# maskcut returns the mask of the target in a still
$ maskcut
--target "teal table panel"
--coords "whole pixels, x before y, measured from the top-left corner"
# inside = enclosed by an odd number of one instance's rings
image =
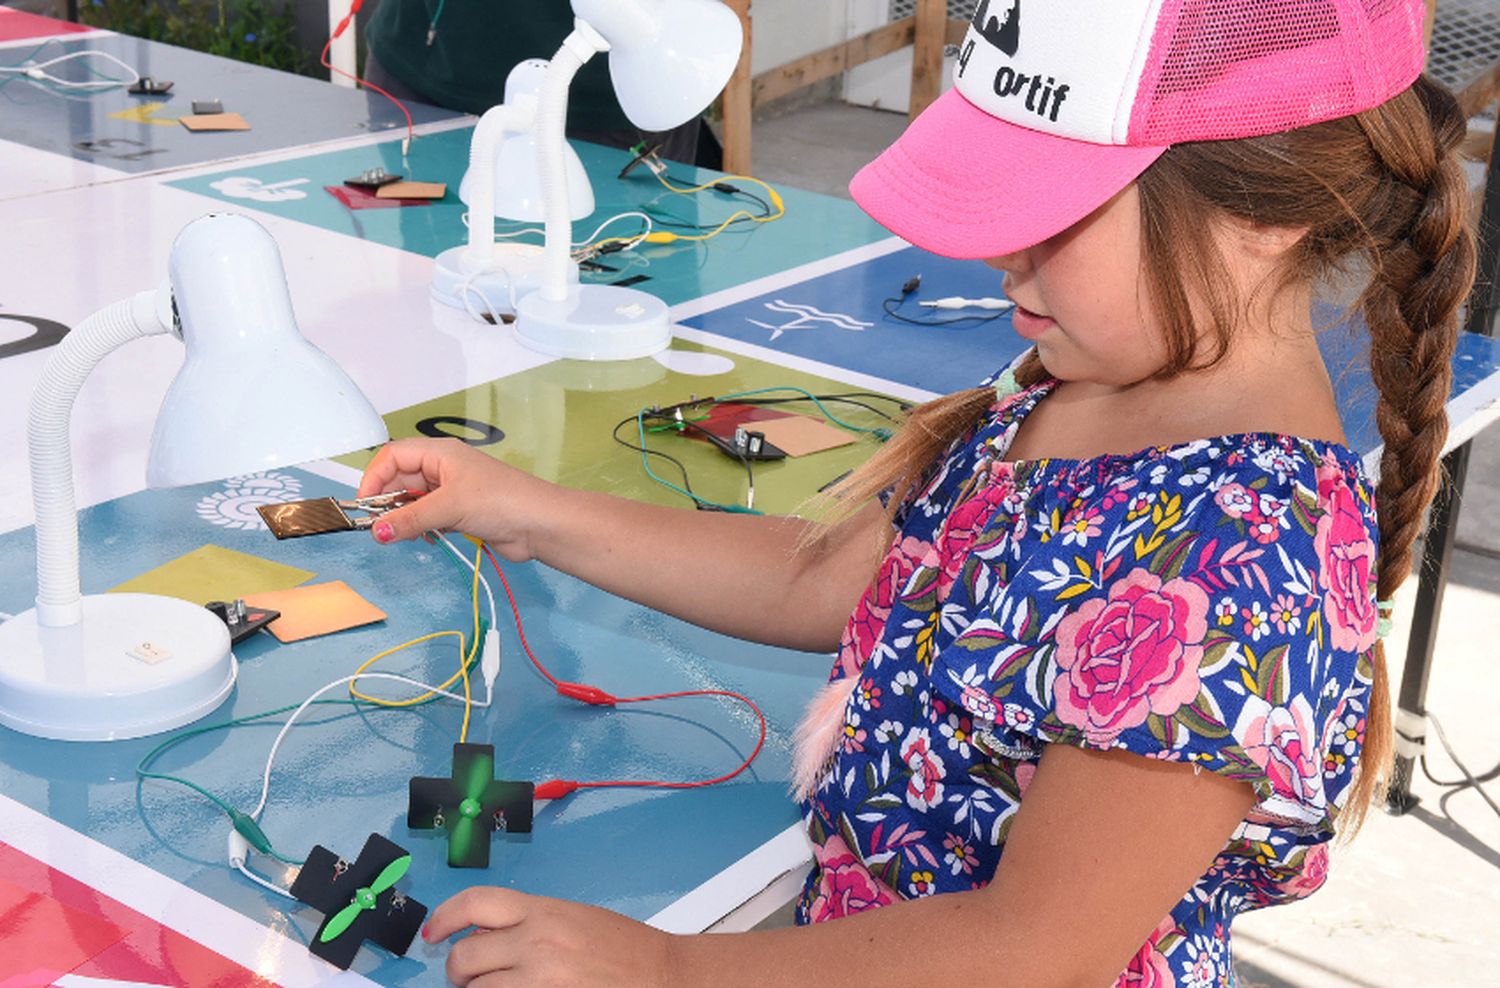
[[[419,137],[404,161],[398,141],[230,169],[175,181],[168,184],[252,209],[429,256],[466,242],[465,207],[456,195],[468,162],[471,128],[461,128]],[[780,187],[788,215],[773,223],[739,225],[706,242],[652,245],[600,258],[611,270],[585,274],[586,280],[604,282],[643,278],[635,285],[675,305],[890,236],[848,200]],[[709,192],[686,196],[669,192],[641,167],[622,180],[617,176],[631,155],[618,149],[573,142],[595,187],[596,210],[573,225],[575,241],[586,237],[607,217],[645,208],[690,224],[716,224],[746,205],[743,200]],[[447,183],[447,196],[429,205],[384,209],[350,210],[323,189],[376,166],[417,180]],[[241,191],[255,183],[307,193],[297,198],[248,199]],[[717,177],[716,173],[674,164],[673,175],[699,183]],[[639,229],[639,222],[625,219],[602,235],[628,235]],[[496,221],[497,234],[538,225]],[[528,236],[520,241],[540,243],[540,236]],[[746,189],[764,195],[759,188],[742,182]],[[252,182],[225,182],[231,177]]]
[[[830,664],[826,656],[768,648],[718,636],[612,597],[538,564],[508,566],[531,646],[559,678],[592,683],[621,695],[707,688],[738,690],[761,704],[771,726],[767,746],[752,768],[735,781],[703,790],[586,790],[539,808],[533,834],[494,838],[489,870],[449,869],[441,838],[405,827],[407,779],[447,774],[462,709],[450,701],[409,711],[323,707],[290,733],[276,766],[264,827],[282,853],[301,859],[315,842],[352,856],[373,829],[413,852],[409,893],[431,906],[472,884],[493,884],[603,905],[637,918],[647,918],[797,821],[787,787],[790,732]],[[241,677],[231,700],[204,725],[299,701],[379,650],[430,631],[467,626],[467,586],[441,548],[421,544],[380,547],[365,535],[344,534],[277,542],[267,532],[212,523],[246,516],[245,504],[217,497],[225,483],[128,496],[81,512],[84,590],[95,593],[206,543],[219,545],[317,572],[316,580],[343,579],[390,615],[384,623],[284,646],[263,633],[237,646]],[[318,926],[314,912],[258,888],[224,867],[225,817],[206,800],[178,785],[134,781],[134,765],[160,738],[102,744],[51,742],[3,731],[0,788],[6,795],[268,925],[305,940]],[[497,748],[497,774],[510,779],[705,778],[731,771],[754,746],[755,721],[744,705],[712,699],[679,700],[611,710],[581,706],[557,697],[524,657],[499,584],[492,579],[501,610],[502,668],[493,711],[475,710],[469,738]],[[195,738],[161,759],[158,770],[187,776],[247,812],[257,803],[263,761],[278,728],[279,719]],[[356,967],[382,984],[441,985],[444,951],[419,945],[403,960],[373,950]],[[33,531],[28,529],[0,536],[0,609],[27,608],[33,589]],[[394,656],[376,668],[444,678],[456,669],[456,647],[445,642]],[[347,489],[314,474],[284,469],[280,483],[302,496],[347,495]],[[282,883],[290,870],[256,855],[256,869]]]

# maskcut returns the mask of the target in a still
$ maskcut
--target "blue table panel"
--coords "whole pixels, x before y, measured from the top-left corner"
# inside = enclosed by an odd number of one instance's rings
[[[405,118],[389,100],[377,94],[332,86],[322,81],[147,40],[112,34],[79,40],[54,39],[35,46],[23,45],[0,50],[0,65],[13,66],[85,50],[104,51],[122,60],[142,75],[174,82],[172,90],[164,96],[131,96],[123,86],[99,92],[66,90],[16,74],[0,75],[0,139],[134,173],[163,170],[405,127]],[[176,120],[191,113],[192,101],[221,100],[224,109],[241,113],[253,129],[241,132],[190,132]],[[103,60],[89,58],[60,63],[47,71],[70,82],[97,79],[100,73],[118,77],[123,70]],[[406,104],[417,124],[461,117],[460,113],[414,102]],[[149,103],[165,104],[141,119],[120,116]]]
[[[793,285],[778,289],[684,320],[684,325],[940,394],[972,387],[1019,356],[1030,345],[1013,332],[1008,312],[988,322],[945,327],[913,326],[891,317],[884,309],[885,300],[898,297],[903,283],[918,274],[922,285],[895,312],[910,318],[939,320],[974,311],[924,310],[917,301],[956,295],[970,297],[1001,296],[1002,274],[980,261],[959,261],[936,256],[913,246]],[[1334,384],[1350,446],[1367,453],[1381,443],[1374,419],[1375,389],[1368,370],[1368,338],[1361,319],[1325,304],[1314,313],[1321,347]],[[1457,397],[1500,371],[1500,341],[1462,333],[1454,360],[1453,396]]]
[[[456,195],[468,163],[472,127],[419,137],[403,160],[399,141],[227,170],[172,182],[173,186],[278,216],[428,256],[467,242],[465,207]],[[674,305],[888,237],[887,233],[848,200],[781,187],[787,216],[772,223],[739,225],[706,242],[650,245],[600,258],[613,270],[583,274],[587,281],[607,283],[643,277],[634,285]],[[645,208],[662,218],[699,225],[719,223],[747,205],[742,199],[712,192],[684,195],[669,192],[641,167],[622,180],[617,175],[631,157],[626,151],[573,141],[593,184],[597,208],[592,215],[573,224],[575,242],[589,236],[605,218]],[[377,165],[416,180],[447,183],[446,198],[428,205],[402,208],[350,210],[323,190]],[[234,197],[230,176],[252,179],[268,186],[305,179],[296,189],[306,196],[279,201],[260,201]],[[718,173],[673,164],[672,175],[696,183],[718,177]],[[641,228],[638,220],[622,220],[600,236],[629,236]],[[540,225],[496,221],[497,234]],[[741,182],[746,190],[765,195],[758,187]],[[519,242],[540,243],[540,236],[527,236]]]
[[[281,852],[300,859],[315,842],[352,856],[375,829],[413,852],[410,893],[431,907],[470,884],[495,884],[602,905],[646,919],[798,819],[787,794],[790,731],[830,665],[826,656],[762,647],[712,634],[623,601],[537,564],[507,566],[532,648],[560,679],[589,682],[622,696],[707,687],[738,690],[759,703],[770,721],[767,747],[752,768],[734,782],[701,790],[584,790],[540,809],[532,836],[495,837],[488,871],[449,869],[442,839],[405,826],[408,777],[447,775],[462,709],[451,701],[407,711],[325,706],[289,734],[276,767],[264,827]],[[231,700],[203,725],[299,701],[383,648],[431,631],[468,626],[467,584],[441,548],[418,543],[383,548],[361,533],[277,541],[266,532],[213,525],[198,507],[224,484],[135,494],[81,512],[84,590],[96,593],[204,544],[220,545],[317,572],[316,581],[341,578],[390,615],[384,623],[285,646],[263,633],[237,646],[241,677]],[[226,818],[207,801],[179,785],[135,782],[134,766],[161,738],[99,744],[50,742],[0,730],[0,792],[250,916],[304,938],[317,928],[313,912],[257,888],[224,866]],[[497,746],[497,775],[514,779],[707,778],[732,770],[754,746],[755,719],[742,704],[712,699],[680,700],[607,710],[561,700],[524,658],[498,582],[491,578],[501,611],[502,667],[494,710],[475,710],[469,740]],[[262,765],[281,718],[211,734],[184,743],[159,761],[157,770],[187,776],[248,813],[257,802]],[[356,968],[386,984],[440,985],[445,950],[417,945],[405,960],[372,951]],[[0,535],[0,571],[14,575],[0,589],[0,608],[12,612],[28,608],[33,591],[33,529]],[[439,682],[456,669],[456,649],[449,639],[399,655],[376,666]],[[306,497],[349,493],[331,481],[296,470],[281,471]],[[254,866],[280,882],[288,870],[258,855]]]

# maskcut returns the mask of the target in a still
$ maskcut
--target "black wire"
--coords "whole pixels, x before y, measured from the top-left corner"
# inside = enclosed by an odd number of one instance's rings
[[[898,422],[897,418],[868,403],[858,400],[852,395],[820,395],[811,397],[804,396],[758,399],[751,398],[741,399],[727,399],[731,403],[736,403],[759,406],[798,402],[809,402],[815,400],[826,403],[831,402],[851,405],[865,409],[891,422]],[[911,406],[907,403],[890,397],[866,393],[854,393],[863,396],[879,398],[896,403],[900,411],[908,411]]]
[[[1500,777],[1500,763],[1485,773],[1474,776],[1474,783],[1466,779],[1461,779],[1449,781],[1436,778],[1431,772],[1428,766],[1426,755],[1424,753],[1419,760],[1422,772],[1431,783],[1441,787],[1459,790],[1467,788],[1476,783],[1484,783]]]
[[[691,488],[686,467],[681,461],[669,454],[656,450],[639,446],[622,439],[618,436],[618,430],[622,427],[637,421],[637,416],[631,416],[617,424],[612,431],[612,438],[621,445],[635,452],[658,457],[667,460],[677,467],[681,475],[683,488],[696,500],[698,496]]]
[[[905,302],[905,297],[890,296],[883,301],[882,307],[888,317],[907,324],[929,327],[939,327],[952,326],[965,323],[972,323],[977,326],[999,318],[1006,313],[1002,310],[985,315],[962,316],[944,320],[931,320],[915,319],[901,314],[896,310]]]
[[[678,431],[693,429],[701,433],[717,448],[737,458],[745,468],[748,486],[753,489],[754,485],[753,469],[750,460],[734,446],[708,430],[692,422],[678,419],[674,416],[660,413],[646,412],[620,421],[612,431],[612,436],[616,442],[634,451],[659,457],[669,461],[677,467],[682,479],[682,487],[698,508],[705,510],[722,510],[718,505],[693,491],[685,465],[675,457],[661,451],[636,445],[621,439],[617,433],[620,428],[631,423],[657,421],[679,427]]]

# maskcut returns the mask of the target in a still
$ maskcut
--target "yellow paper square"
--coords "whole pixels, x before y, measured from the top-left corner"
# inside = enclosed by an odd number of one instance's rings
[[[200,605],[217,600],[228,601],[259,592],[287,589],[304,583],[316,575],[312,572],[218,546],[206,545],[111,588],[111,592],[153,593],[178,598]]]

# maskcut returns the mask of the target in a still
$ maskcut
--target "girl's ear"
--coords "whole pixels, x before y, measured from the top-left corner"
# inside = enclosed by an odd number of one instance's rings
[[[1235,217],[1229,217],[1227,224],[1230,236],[1235,247],[1263,261],[1274,262],[1279,260],[1299,243],[1309,232],[1309,227],[1291,227],[1266,225]]]

